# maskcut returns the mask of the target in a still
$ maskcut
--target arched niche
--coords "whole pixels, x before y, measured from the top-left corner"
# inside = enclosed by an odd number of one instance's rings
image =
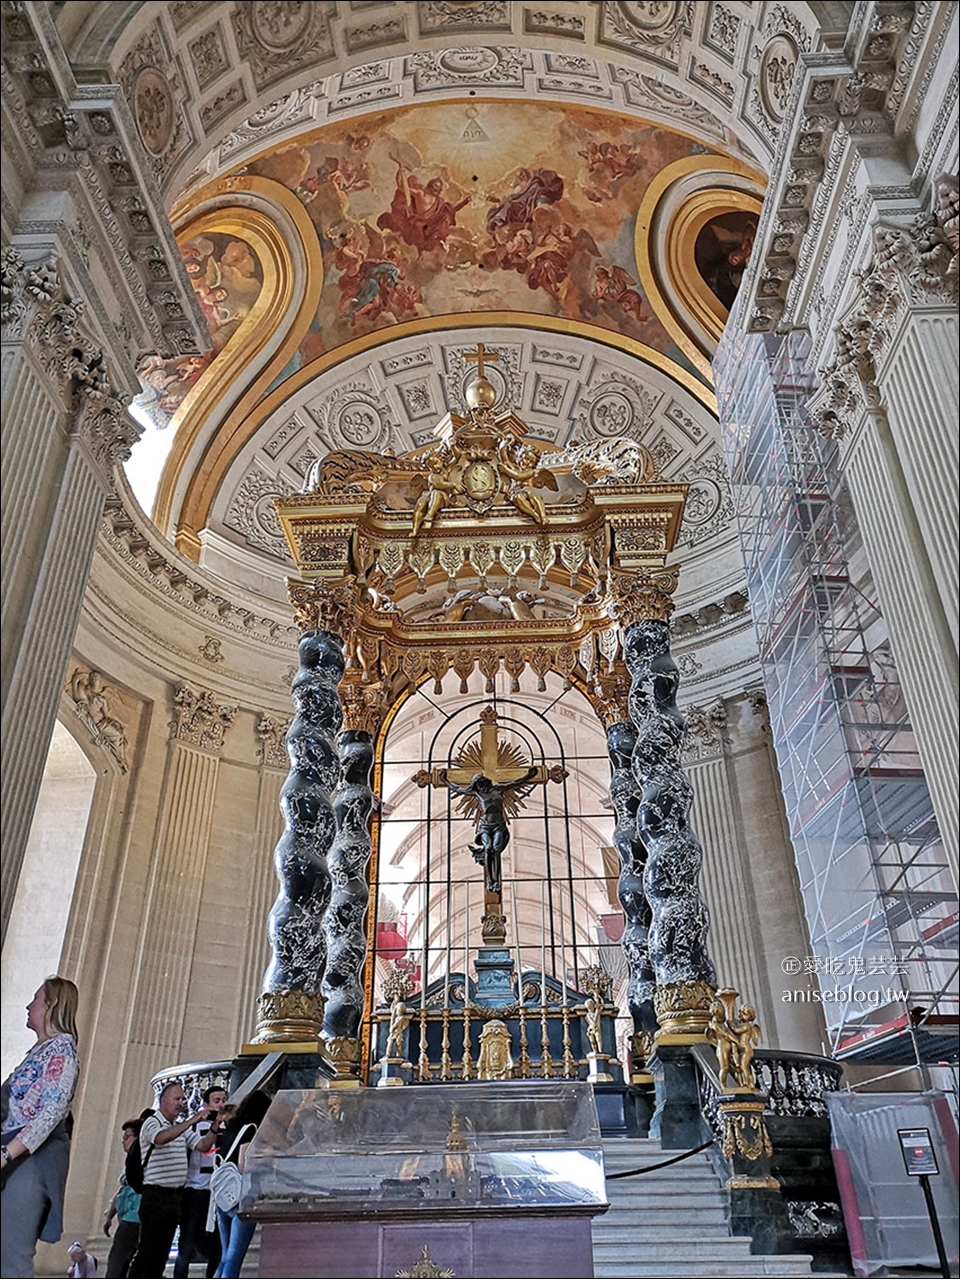
[[[2,955],[2,1019],[4,1030],[0,1067],[5,1077],[33,1042],[33,1033],[26,1029],[24,1008],[43,979],[59,969],[98,773],[68,729],[59,721],[55,724]]]

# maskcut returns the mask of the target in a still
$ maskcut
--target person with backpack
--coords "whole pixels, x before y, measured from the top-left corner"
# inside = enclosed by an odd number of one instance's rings
[[[143,1184],[140,1211],[140,1234],[138,1247],[129,1269],[129,1279],[161,1279],[180,1219],[182,1190],[187,1180],[189,1152],[194,1149],[205,1151],[212,1149],[216,1141],[221,1119],[220,1113],[203,1108],[184,1119],[179,1119],[185,1103],[185,1094],[180,1083],[170,1082],[161,1091],[157,1111],[144,1121],[140,1132],[139,1145],[143,1166]],[[209,1118],[210,1129],[203,1135],[196,1131],[197,1125]]]
[[[222,1253],[220,1264],[215,1273],[215,1279],[239,1279],[240,1269],[256,1229],[257,1222],[239,1217],[239,1188],[228,1197],[234,1201],[231,1205],[219,1193],[218,1186],[224,1166],[234,1165],[242,1175],[246,1151],[271,1104],[271,1098],[260,1090],[252,1090],[241,1102],[223,1132],[219,1148],[224,1152],[220,1166],[216,1168],[211,1179],[211,1200],[216,1206],[216,1217],[221,1239]]]
[[[139,1135],[143,1120],[142,1118],[126,1120],[122,1126],[122,1144],[125,1155],[125,1166],[120,1175],[117,1189],[104,1213],[104,1233],[109,1238],[113,1219],[117,1219],[116,1231],[107,1260],[105,1279],[126,1279],[130,1264],[138,1246],[140,1223],[139,1212],[141,1193],[129,1183],[126,1168],[126,1162],[132,1149],[137,1151],[139,1164]],[[146,1116],[153,1114],[151,1110],[146,1112]]]

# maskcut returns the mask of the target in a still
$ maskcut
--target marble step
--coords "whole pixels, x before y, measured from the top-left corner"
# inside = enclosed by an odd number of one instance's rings
[[[771,1276],[780,1279],[810,1279],[810,1255],[775,1256],[757,1255],[737,1259],[729,1264],[690,1260],[679,1245],[671,1258],[651,1261],[626,1258],[621,1262],[608,1261],[595,1263],[595,1279],[680,1279],[750,1279],[761,1276]]]
[[[613,1254],[623,1251],[627,1244],[633,1249],[634,1255],[645,1261],[673,1258],[682,1253],[685,1258],[704,1258],[727,1261],[741,1260],[750,1257],[751,1240],[747,1237],[697,1235],[697,1237],[678,1240],[677,1234],[680,1227],[677,1223],[672,1238],[653,1239],[645,1228],[639,1240],[635,1228],[632,1233],[621,1238],[611,1238],[595,1230],[593,1246],[595,1262],[608,1257],[616,1260]]]

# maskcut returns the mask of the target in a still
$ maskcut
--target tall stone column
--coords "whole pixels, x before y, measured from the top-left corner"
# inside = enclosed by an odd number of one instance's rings
[[[324,580],[291,585],[290,594],[301,635],[299,646],[300,665],[291,687],[295,714],[285,740],[291,767],[279,797],[285,827],[273,855],[279,890],[268,920],[268,937],[271,953],[258,1002],[256,1044],[320,1044],[324,1003],[322,987],[327,962],[327,938],[322,924],[332,890],[329,856],[337,829],[332,800],[341,774],[336,740],[344,719],[338,688],[344,672],[343,631],[348,629],[352,590],[347,582],[330,587]]]
[[[934,208],[918,214],[909,225],[880,224],[874,229],[871,263],[858,278],[856,299],[835,332],[835,353],[809,406],[824,433],[835,437],[872,569],[943,842],[957,881],[960,777],[952,727],[960,708],[956,678],[957,638],[957,455],[943,444],[955,433],[958,398],[957,340],[958,238],[960,207],[956,178],[941,176],[934,185]]]
[[[681,765],[684,722],[675,702],[680,673],[670,654],[669,617],[677,573],[669,570],[647,575],[614,575],[613,593],[621,623],[625,625],[624,656],[631,679],[629,710],[637,735],[632,757],[633,776],[642,793],[637,813],[637,832],[648,853],[643,886],[650,907],[649,956],[656,978],[656,1011],[661,1033],[701,1034],[708,1022],[716,976],[705,945],[710,918],[698,885],[703,852],[687,821],[694,793]]]
[[[127,458],[140,429],[125,412],[123,397],[112,387],[103,352],[79,326],[84,305],[67,297],[56,262],[27,265],[16,251],[8,248],[3,257],[3,427],[10,443],[4,465],[2,510],[5,552],[2,750],[3,791],[7,797],[2,816],[2,903],[4,934],[13,901],[102,512],[115,464]]]
[[[652,1049],[657,1023],[654,1007],[655,975],[649,956],[649,929],[652,915],[643,884],[648,852],[638,829],[638,813],[642,799],[642,789],[634,777],[632,763],[638,730],[630,720],[627,701],[630,681],[623,667],[609,675],[600,677],[597,709],[605,728],[611,771],[610,794],[615,816],[613,843],[620,860],[618,896],[624,915],[625,926],[621,944],[628,964],[628,1005],[633,1022],[631,1052],[636,1067],[644,1062]]]
[[[322,925],[327,954],[322,990],[325,1001],[323,1028],[327,1055],[336,1066],[339,1077],[357,1077],[360,1063],[360,1027],[364,1010],[363,969],[366,956],[366,919],[369,900],[367,873],[372,850],[370,824],[373,799],[370,780],[374,756],[374,738],[380,718],[380,697],[354,683],[342,690],[345,727],[338,740],[341,780],[332,805],[337,830],[328,857],[332,888]]]

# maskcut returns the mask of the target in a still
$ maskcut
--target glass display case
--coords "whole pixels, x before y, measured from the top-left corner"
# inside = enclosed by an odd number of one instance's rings
[[[389,1089],[321,1089],[281,1091],[275,1098],[246,1156],[240,1212],[267,1221],[323,1221],[370,1215],[443,1217],[542,1213],[592,1216],[607,1208],[598,1118],[591,1085],[574,1081],[513,1081]]]

